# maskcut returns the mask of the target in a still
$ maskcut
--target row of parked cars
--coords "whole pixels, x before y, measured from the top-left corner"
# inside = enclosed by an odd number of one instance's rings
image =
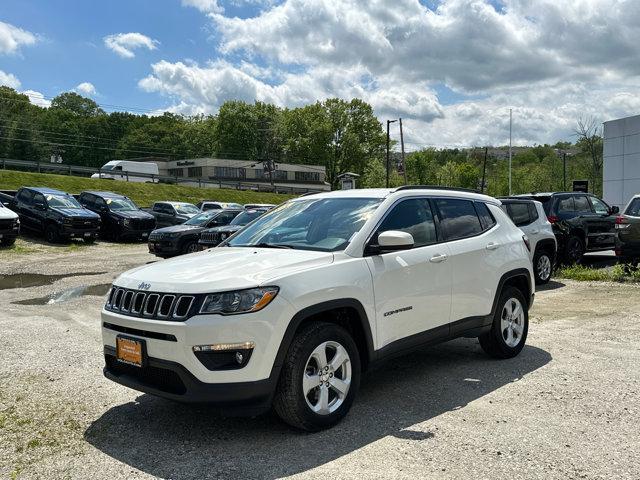
[[[46,187],[22,187],[14,195],[0,194],[0,243],[4,246],[12,245],[22,229],[41,235],[51,244],[74,239],[82,239],[87,243],[92,243],[100,236],[114,241],[125,240],[147,240],[155,230],[179,225],[178,231],[200,226],[205,227],[225,225],[242,212],[262,211],[274,205],[246,205],[209,201],[203,201],[197,205],[181,202],[157,202],[149,209],[139,207],[128,197],[113,192],[97,191],[85,191],[77,195]],[[173,252],[167,256],[196,250],[190,245],[187,249]],[[175,247],[185,247],[181,241]]]

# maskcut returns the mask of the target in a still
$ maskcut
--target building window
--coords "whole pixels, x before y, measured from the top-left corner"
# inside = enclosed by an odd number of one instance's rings
[[[177,177],[183,177],[184,175],[184,169],[182,168],[170,168],[169,170],[168,168],[168,173],[170,176]]]
[[[189,167],[188,170],[188,177],[194,177],[198,178],[202,177],[202,167]]]
[[[297,171],[295,173],[295,181],[314,182],[320,182],[320,174],[319,172]]]
[[[219,167],[215,166],[214,169],[214,173],[215,177],[225,178],[244,179],[246,178],[246,169],[242,168],[224,167]]]
[[[288,178],[288,171],[282,170],[275,170],[274,175],[274,179],[279,180],[287,180]]]

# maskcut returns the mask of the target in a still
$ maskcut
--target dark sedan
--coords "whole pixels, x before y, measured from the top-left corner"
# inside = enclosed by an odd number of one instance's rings
[[[234,219],[242,210],[237,209],[229,210],[210,210],[199,214],[180,225],[166,227],[154,230],[149,237],[149,252],[161,257],[166,258],[182,254],[191,253],[199,250],[198,243],[199,236],[202,231],[208,228],[226,225]]]
[[[616,254],[621,262],[637,265],[640,259],[640,195],[636,195],[629,203],[624,210],[622,214],[617,217],[616,222],[616,229],[617,233],[616,244]]]
[[[210,228],[201,233],[199,243],[200,249],[205,249],[217,246],[221,242],[225,240],[239,230],[269,210],[268,208],[260,208],[258,209],[245,210],[238,215],[227,225]]]

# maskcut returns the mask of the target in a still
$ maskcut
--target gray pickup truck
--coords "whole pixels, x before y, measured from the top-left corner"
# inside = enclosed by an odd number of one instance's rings
[[[155,202],[151,209],[141,209],[152,214],[156,219],[156,227],[159,228],[169,226],[178,225],[183,223],[199,213],[201,212],[196,206],[190,203],[183,202],[163,201]]]

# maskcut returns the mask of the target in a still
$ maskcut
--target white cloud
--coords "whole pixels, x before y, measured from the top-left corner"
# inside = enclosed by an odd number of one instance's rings
[[[95,87],[92,83],[88,82],[83,82],[76,86],[74,90],[79,93],[87,96],[91,96],[96,94],[97,93]]]
[[[0,70],[0,86],[7,86],[16,90],[20,88],[21,83],[17,77],[12,74],[3,72],[5,71]]]
[[[107,36],[103,38],[105,46],[123,58],[131,58],[135,57],[134,49],[145,48],[149,50],[155,50],[159,42],[143,34],[135,32],[129,33],[120,33]]]
[[[215,112],[223,101],[233,99],[269,101],[282,106],[295,106],[334,96],[344,98],[359,97],[372,104],[380,119],[403,117],[409,143],[415,146],[431,144],[480,145],[508,141],[508,108],[514,108],[515,143],[550,143],[570,137],[577,118],[590,114],[602,120],[640,113],[640,47],[640,1],[628,0],[503,0],[499,9],[486,0],[441,0],[431,10],[417,0],[328,1],[324,0],[287,0],[276,6],[269,5],[251,19],[226,16],[216,0],[182,0],[185,5],[195,6],[208,15],[219,36],[218,54],[224,59],[204,65],[163,62],[152,65],[152,74],[139,83],[144,90],[162,93],[173,99],[175,112]]]
[[[14,54],[18,52],[21,46],[27,46],[35,44],[38,38],[32,33],[4,22],[0,21],[0,54]]]
[[[46,99],[43,94],[37,91],[31,90],[24,90],[26,91],[19,92],[28,96],[31,103],[38,106],[46,108],[50,107],[51,101]]]

